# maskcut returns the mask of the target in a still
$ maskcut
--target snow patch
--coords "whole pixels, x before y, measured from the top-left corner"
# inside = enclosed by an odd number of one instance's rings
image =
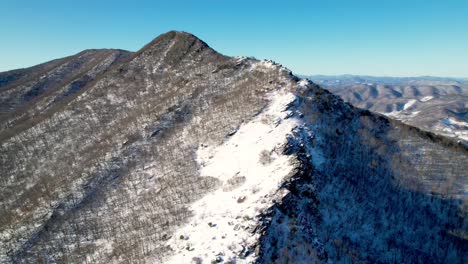
[[[162,64],[167,56],[167,55],[174,45],[176,43],[177,39],[178,38],[174,38],[165,50],[162,55],[158,61],[152,68],[152,73],[155,74],[159,69]]]
[[[393,118],[398,119],[399,116],[401,111],[393,111],[391,112],[382,112],[382,114],[384,114],[388,116]]]
[[[263,61],[258,61],[254,63],[252,63],[251,68],[251,70],[256,70],[261,71],[268,72],[272,70],[286,70],[285,68],[271,60],[261,60]]]
[[[301,79],[298,83],[299,86],[305,87],[309,85],[309,81],[306,79]]]
[[[417,100],[416,99],[412,99],[410,100],[404,105],[403,110],[407,110],[408,109],[415,104]]]
[[[262,60],[260,63],[260,65],[264,67],[264,68],[271,69],[275,69],[276,67],[276,63],[270,60]]]
[[[237,57],[233,57],[235,58],[237,62],[241,62],[246,60],[249,58],[246,56],[235,56]]]
[[[426,102],[431,100],[435,97],[431,96],[426,96],[420,99],[421,102]]]
[[[442,119],[442,122],[448,126],[455,127],[461,127],[467,129],[468,129],[468,124],[467,122],[459,121],[453,118],[446,118]]]
[[[293,170],[293,166],[290,161],[290,157],[282,154],[282,148],[292,130],[300,124],[299,120],[291,116],[292,112],[288,110],[288,106],[297,99],[292,93],[279,91],[269,94],[271,100],[268,108],[252,121],[243,125],[221,146],[213,147],[201,146],[198,151],[197,161],[200,165],[200,177],[209,176],[218,178],[222,183],[222,187],[199,200],[190,206],[194,216],[187,225],[177,231],[167,244],[176,252],[167,262],[172,263],[189,263],[193,261],[202,261],[208,263],[215,261],[233,261],[237,263],[250,263],[254,261],[256,256],[252,250],[259,237],[258,233],[254,232],[255,227],[259,225],[258,215],[273,205],[273,199],[280,199],[287,194],[285,190],[278,191],[280,185]]]
[[[445,133],[446,135],[464,140],[464,141],[468,141],[468,123],[463,121],[459,121],[453,118],[445,118],[441,120],[440,120],[439,124],[438,124],[434,127]]]

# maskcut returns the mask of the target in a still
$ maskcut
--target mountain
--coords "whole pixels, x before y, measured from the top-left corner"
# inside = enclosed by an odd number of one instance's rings
[[[75,55],[68,57],[52,61],[29,68],[16,70],[0,73],[0,132],[10,135],[16,133],[18,129],[25,129],[33,125],[43,119],[55,107],[61,104],[65,104],[75,96],[82,88],[107,71],[113,66],[126,59],[132,53],[122,50],[86,50]]]
[[[346,101],[351,103],[356,106],[378,112],[412,125],[437,133],[458,138],[462,140],[468,141],[468,86],[446,85],[415,86],[379,85],[354,85],[337,88],[332,88],[331,91],[339,95]]]
[[[320,85],[327,88],[335,87],[336,88],[345,86],[361,84],[378,85],[378,84],[385,85],[423,85],[427,86],[436,85],[468,85],[468,78],[462,78],[436,77],[431,76],[409,77],[385,77],[361,75],[352,75],[347,74],[343,75],[299,75],[303,78],[308,78],[314,81]]]
[[[0,132],[0,261],[8,263],[83,263],[253,263],[377,262],[464,263],[467,234],[466,202],[468,153],[466,146],[451,140],[355,107],[309,81],[297,77],[277,63],[244,57],[229,57],[218,53],[190,33],[171,31],[160,36],[135,53],[120,52],[124,58],[118,59],[71,95],[66,96],[38,116],[26,116]],[[19,71],[18,75],[3,73],[2,81],[14,89],[19,89],[11,83],[25,75],[35,76],[61,62],[53,62]],[[45,92],[37,95],[38,100],[53,101],[57,94]],[[25,110],[37,107],[32,101],[19,100]],[[8,120],[17,113],[12,110],[4,116]],[[8,103],[11,97],[2,96]]]
[[[432,77],[423,77],[409,78],[356,76],[318,76],[316,80],[327,86],[330,91],[338,95],[346,101],[358,107],[381,113],[422,129],[468,142],[468,83],[461,79],[456,79]]]

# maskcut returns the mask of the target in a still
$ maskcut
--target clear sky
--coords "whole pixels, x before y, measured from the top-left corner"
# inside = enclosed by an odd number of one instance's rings
[[[183,30],[194,34],[223,54],[237,56],[254,56],[260,59],[272,59],[285,65],[296,73],[309,74],[358,74],[396,76],[415,76],[426,75],[460,77],[468,77],[468,0],[358,0],[260,1],[250,0],[222,1],[182,1],[178,0],[160,1],[81,0],[77,1],[55,0],[0,0],[0,71],[30,66],[56,58],[74,54],[84,49],[95,48],[119,48],[135,51],[160,34],[170,30]]]

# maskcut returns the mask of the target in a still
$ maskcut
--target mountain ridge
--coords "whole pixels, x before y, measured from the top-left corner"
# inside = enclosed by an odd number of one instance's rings
[[[55,60],[29,68],[20,70],[25,73],[23,77],[18,79],[3,87],[0,91],[0,95],[2,102],[0,117],[1,128],[0,133],[1,138],[7,137],[15,131],[16,127],[33,120],[35,118],[41,119],[42,114],[46,115],[49,108],[59,106],[62,102],[66,104],[73,96],[81,91],[86,85],[99,77],[117,64],[123,59],[131,53],[125,51],[113,49],[102,49],[98,50],[86,50],[65,58]],[[30,76],[26,73],[34,70],[38,67],[45,69],[33,74]],[[10,72],[6,72],[4,78],[7,79]]]
[[[215,52],[189,34],[170,31],[143,48],[123,64],[118,64],[86,85],[75,97],[56,112],[31,127],[0,140],[0,167],[5,176],[1,178],[0,259],[6,262],[108,262],[117,263],[135,261],[159,263],[181,260],[185,262],[236,262],[283,263],[289,261],[411,261],[416,262],[463,261],[463,237],[466,233],[463,203],[465,186],[467,148],[455,142],[354,107],[311,82],[297,78],[287,69],[271,61],[260,61],[243,57],[226,57]]]

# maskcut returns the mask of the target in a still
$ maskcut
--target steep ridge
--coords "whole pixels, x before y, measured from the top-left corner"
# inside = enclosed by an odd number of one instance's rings
[[[335,262],[426,263],[463,263],[467,230],[466,211],[467,165],[465,161],[467,154],[466,147],[437,136],[366,111],[352,108],[337,97],[321,89],[305,90],[297,92],[303,102],[297,107],[306,120],[304,124],[293,131],[286,149],[286,153],[295,153],[301,165],[297,167],[295,173],[284,187],[290,192],[264,216],[263,221],[268,227],[263,235],[260,262],[266,263],[275,262],[284,263],[288,261],[306,263],[331,260]]]
[[[62,105],[73,99],[75,94],[79,92],[85,86],[104,73],[113,66],[125,60],[131,53],[127,51],[119,50],[104,49],[100,50],[86,50],[70,57],[55,60],[33,67],[0,73],[0,131],[3,137],[34,125],[48,110],[62,104]]]
[[[242,122],[248,120],[265,106],[266,101],[261,95],[266,91],[290,85],[286,72],[280,70],[268,63],[259,63],[243,58],[228,58],[217,53],[192,35],[178,32],[170,32],[159,37],[150,45],[140,51],[125,64],[102,77],[65,107],[34,127],[2,142],[2,171],[9,177],[2,177],[2,237],[5,253],[13,259],[29,260],[45,257],[56,260],[64,258],[75,261],[113,259],[133,260],[150,254],[158,256],[167,251],[163,242],[164,232],[169,233],[189,217],[188,204],[216,186],[219,181],[209,177],[198,178],[194,156],[196,147],[202,144],[220,144],[227,134]],[[109,241],[104,246],[98,241]],[[114,245],[109,252],[107,245]]]
[[[462,263],[467,234],[466,211],[467,148],[449,140],[353,107],[309,81],[300,80],[279,64],[242,57],[231,58],[221,55],[191,34],[173,31],[162,35],[81,89],[75,98],[30,127],[1,139],[0,230],[0,261],[20,263],[41,262],[87,262],[204,263],[217,262],[258,263],[316,262],[439,262]]]

